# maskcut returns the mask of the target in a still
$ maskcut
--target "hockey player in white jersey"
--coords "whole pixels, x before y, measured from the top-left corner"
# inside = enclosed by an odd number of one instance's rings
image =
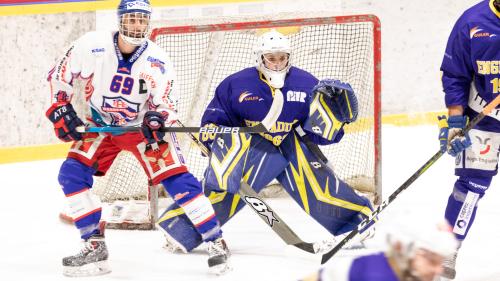
[[[103,274],[111,272],[107,265],[108,253],[105,242],[101,220],[101,208],[99,200],[90,192],[93,182],[93,176],[101,176],[105,174],[120,151],[127,150],[134,154],[153,184],[162,183],[167,191],[189,218],[204,241],[208,242],[210,270],[219,273],[227,270],[228,251],[220,229],[220,224],[209,201],[203,194],[201,185],[188,171],[179,148],[175,134],[166,134],[159,130],[176,122],[176,109],[175,74],[172,63],[166,53],[149,39],[151,7],[148,0],[122,0],[118,7],[119,32],[89,32],[74,42],[50,72],[48,78],[52,94],[51,106],[45,114],[53,124],[57,137],[66,142],[73,142],[67,158],[61,166],[58,179],[70,207],[70,213],[85,245],[79,254],[63,258],[64,275],[83,276]],[[83,79],[85,84],[85,100],[91,112],[86,121],[93,126],[141,126],[141,133],[137,132],[118,134],[79,133],[76,128],[85,125],[72,107],[73,84],[76,79]]]

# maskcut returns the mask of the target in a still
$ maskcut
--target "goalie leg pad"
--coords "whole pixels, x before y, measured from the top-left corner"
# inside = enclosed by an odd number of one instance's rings
[[[289,136],[281,146],[281,150],[290,163],[286,170],[277,177],[278,181],[283,185],[286,192],[298,203],[301,208],[318,222],[333,235],[339,235],[352,230],[365,218],[372,215],[372,205],[368,199],[356,193],[348,184],[336,177],[333,171],[321,164],[316,157],[308,149],[298,136],[296,134]]]
[[[181,207],[196,229],[201,234],[203,241],[211,241],[221,236],[221,229],[213,208],[208,198],[203,194],[201,185],[193,175],[189,173],[183,173],[168,178],[162,181],[166,190],[174,200]]]
[[[492,177],[475,178],[462,176],[457,179],[452,193],[449,197],[445,213],[445,217],[449,223],[453,226],[453,230],[458,240],[464,240],[468,232],[474,221],[477,209],[477,203],[484,195],[491,183]]]
[[[94,174],[95,170],[72,158],[69,158],[64,161],[61,167],[58,178],[59,182],[68,201],[70,214],[69,214],[73,219],[76,226],[80,231],[82,239],[86,240],[92,235],[100,233],[99,227],[99,223],[101,216],[101,203],[98,197],[94,195],[89,191],[93,183],[92,175]]]

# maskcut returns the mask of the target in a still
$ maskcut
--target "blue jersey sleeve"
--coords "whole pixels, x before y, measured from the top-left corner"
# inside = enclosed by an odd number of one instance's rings
[[[463,16],[456,23],[449,37],[445,53],[441,67],[443,89],[445,93],[445,100],[446,106],[457,105],[461,105],[465,107],[467,105],[469,92],[474,73],[474,69],[470,60],[471,54],[471,47],[469,33],[469,27]]]
[[[225,80],[216,88],[215,94],[213,98],[207,107],[203,115],[201,122],[201,126],[204,126],[208,124],[215,124],[221,126],[240,126],[236,120],[237,120],[231,108],[229,98],[231,94],[231,90],[229,81]]]

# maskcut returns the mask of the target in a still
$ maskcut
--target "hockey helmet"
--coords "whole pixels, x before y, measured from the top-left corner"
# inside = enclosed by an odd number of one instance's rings
[[[290,63],[291,47],[289,39],[284,35],[274,29],[261,35],[258,39],[254,52],[256,59],[257,69],[261,72],[273,88],[283,88],[285,77],[290,68],[291,64]],[[271,69],[266,66],[265,61],[266,59],[264,55],[273,53],[285,53],[289,55],[285,66],[281,69]]]
[[[117,10],[119,25],[119,33],[123,40],[130,44],[138,46],[140,45],[148,39],[150,32],[150,26],[151,6],[148,0],[121,0]]]

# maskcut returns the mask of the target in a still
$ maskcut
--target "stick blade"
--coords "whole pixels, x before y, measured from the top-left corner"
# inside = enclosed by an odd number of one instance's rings
[[[300,242],[292,245],[300,249],[310,253],[314,254],[316,253],[314,248],[314,244],[312,243],[304,242]]]

